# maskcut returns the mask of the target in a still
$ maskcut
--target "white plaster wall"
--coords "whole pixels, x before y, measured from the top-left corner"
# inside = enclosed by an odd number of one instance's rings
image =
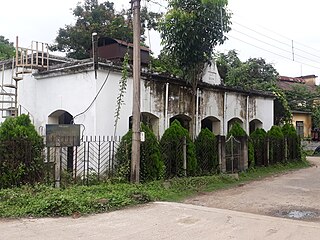
[[[35,96],[30,95],[26,95],[22,102],[27,101],[28,97],[35,98],[36,100],[35,108],[30,113],[35,117],[35,125],[38,127],[44,127],[48,122],[48,116],[55,111],[62,110],[69,112],[74,117],[86,109],[94,98],[96,90],[96,86],[93,71],[90,72],[85,72],[74,74],[68,74],[57,77],[50,76],[40,77],[36,78],[35,91]],[[84,135],[95,135],[96,132],[95,127],[95,105],[93,105],[86,113],[74,119],[74,122],[78,124],[83,124],[85,127]],[[26,81],[25,88],[28,85]]]
[[[98,98],[97,99],[96,106],[97,110],[96,115],[97,135],[107,135],[109,136],[114,135],[114,129],[116,104],[119,91],[119,81],[121,78],[121,73],[115,72],[110,72],[109,77]],[[118,122],[116,136],[122,136],[128,131],[129,127],[129,118],[132,114],[132,78],[130,77],[127,83],[127,89],[123,99],[125,103],[121,106],[120,117]],[[107,76],[108,72],[104,70],[100,70],[98,73],[98,77],[96,85],[97,91],[100,89]]]
[[[249,119],[251,120],[256,119],[260,120],[263,124],[263,129],[267,131],[274,125],[274,100],[269,98],[260,97],[256,97],[256,112],[255,110],[256,115]]]
[[[30,113],[33,119],[37,129],[43,128],[48,122],[48,116],[53,112],[57,110],[65,110],[74,116],[84,111],[90,105],[108,75],[108,70],[98,70],[98,79],[95,79],[93,70],[87,70],[87,71],[74,73],[70,72],[67,74],[58,73],[35,77],[31,74],[26,74],[23,80],[19,82],[18,100]],[[114,127],[116,103],[119,92],[119,81],[121,78],[121,72],[111,71],[109,76],[105,85],[94,103],[89,110],[75,119],[75,123],[82,124],[85,126],[85,135],[114,135]],[[223,93],[209,90],[202,90],[199,105],[199,112],[198,125],[206,117],[212,116],[220,120],[221,134],[226,134],[227,126],[227,122],[231,119],[236,117],[242,120],[244,129],[247,123],[246,100],[246,95],[229,92],[226,95],[226,103]],[[159,118],[159,135],[161,136],[165,130],[165,83],[154,81],[142,80],[141,85],[141,112],[149,112]],[[273,124],[273,99],[258,97],[254,97],[254,106],[249,106],[250,112],[249,121],[256,119],[262,121],[264,130],[269,130]],[[121,109],[116,135],[122,136],[129,130],[129,118],[132,114],[132,80],[131,76],[128,80],[126,93],[124,97],[124,104]],[[189,103],[188,99],[184,94],[185,90],[181,88],[173,93],[173,85],[169,83],[169,96],[168,100],[169,106],[168,119],[180,113],[188,115],[186,109]],[[11,70],[4,71],[4,79],[6,83],[11,83]],[[163,84],[157,88],[155,84]],[[178,102],[174,99],[178,97]]]

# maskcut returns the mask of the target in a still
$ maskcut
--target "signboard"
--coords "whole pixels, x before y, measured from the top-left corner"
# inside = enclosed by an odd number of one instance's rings
[[[47,124],[46,127],[46,146],[49,147],[65,147],[80,146],[80,125],[78,124]]]

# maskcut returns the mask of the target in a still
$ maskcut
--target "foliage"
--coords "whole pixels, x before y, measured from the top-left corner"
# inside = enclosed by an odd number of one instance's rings
[[[283,132],[285,139],[286,137],[287,151],[287,161],[297,160],[301,160],[302,153],[302,149],[301,142],[300,138],[296,131],[296,130],[292,124],[285,124],[282,128],[282,134]]]
[[[227,137],[228,139],[231,135],[235,137],[235,138],[238,137],[242,137],[247,136],[247,133],[245,131],[238,122],[237,122],[233,124],[227,135]]]
[[[276,97],[276,98],[274,101],[274,123],[275,125],[279,125],[285,123],[290,123],[292,119],[292,115],[291,110],[290,108],[284,92],[280,89],[279,88],[275,88],[273,92]]]
[[[83,5],[79,3],[74,10],[73,8],[73,14],[76,19],[76,23],[73,25],[67,25],[63,28],[59,28],[58,35],[55,40],[56,44],[51,46],[51,50],[57,51],[58,50],[67,53],[67,57],[78,59],[89,58],[89,51],[91,48],[91,34],[95,32],[102,37],[109,37],[118,39],[129,42],[132,42],[133,38],[133,30],[131,22],[131,15],[130,11],[122,10],[118,13],[114,8],[114,3],[108,1],[101,3],[96,0],[85,0]],[[150,12],[149,13],[145,7],[141,11],[142,21],[142,26],[150,29],[156,27],[157,21],[161,14]],[[142,28],[142,36],[144,32],[144,28]]]
[[[6,119],[0,126],[0,188],[4,188],[14,186],[19,186],[28,183],[33,184],[42,180],[44,168],[42,155],[42,151],[44,146],[41,136],[39,136],[27,115],[22,115],[18,117]]]
[[[284,125],[283,125],[281,129],[284,136],[287,137],[296,137],[297,135],[296,131],[293,125],[288,123]]]
[[[293,85],[291,90],[287,90],[285,91],[285,95],[289,105],[290,109],[300,111],[304,111],[311,112],[313,109],[313,103],[315,96],[316,98],[316,93],[313,92],[309,90],[308,89],[305,85],[300,84],[296,84],[294,85]]]
[[[184,73],[188,77],[187,80],[191,82],[203,69],[204,64],[209,62],[212,57],[213,49],[217,44],[221,44],[226,40],[226,36],[224,34],[230,30],[230,14],[227,9],[227,1],[223,0],[209,0],[205,1],[199,0],[169,0],[168,3],[169,9],[160,24],[160,30],[165,52],[175,60],[177,65]]]
[[[192,141],[187,130],[180,125],[179,121],[175,120],[171,125],[165,132],[162,137],[160,141],[161,151],[163,154],[164,161],[166,166],[167,178],[171,177],[182,176],[184,175],[183,170],[183,138],[187,139],[186,140],[187,148],[187,176],[194,176],[197,172],[197,162],[194,143]]]
[[[221,78],[225,81],[229,72],[236,68],[239,68],[242,64],[242,63],[238,56],[238,54],[235,49],[228,51],[228,53],[227,54],[221,53],[218,54],[216,61],[218,71]]]
[[[285,160],[284,153],[285,146],[284,145],[284,136],[281,127],[277,126],[272,126],[272,128],[267,132],[267,136],[269,139],[269,158],[270,156],[269,162],[270,164],[274,164],[279,162],[283,162]]]
[[[275,114],[274,112],[275,124],[279,125],[278,124],[292,121],[291,120],[291,111],[284,93],[276,84],[277,79],[279,74],[273,66],[261,58],[251,58],[244,62],[241,62],[235,50],[231,50],[226,54],[220,53],[217,57],[217,61],[216,59],[218,70],[220,75],[224,81],[224,84],[228,86],[241,88],[247,90],[253,90],[268,91],[276,96],[274,104]]]
[[[91,186],[78,186],[62,189],[58,189],[42,185],[30,186],[24,186],[20,188],[6,189],[0,190],[0,218],[7,217],[34,217],[57,216],[64,216],[71,215],[78,216],[95,213],[106,212],[126,207],[126,206],[144,203],[151,201],[180,201],[189,196],[206,191],[213,191],[219,189],[232,187],[245,182],[280,173],[309,166],[308,162],[303,161],[299,162],[288,163],[285,165],[278,164],[273,166],[251,169],[246,172],[240,173],[238,180],[225,175],[219,175],[199,177],[179,178],[170,179],[169,181],[156,181],[138,185],[108,182],[103,184]]]
[[[221,44],[227,39],[225,33],[229,32],[231,28],[229,28],[231,15],[228,11],[227,6],[227,0],[168,0],[168,11],[165,15],[160,23],[159,29],[161,34],[164,55],[171,59],[171,64],[175,69],[179,69],[183,76],[181,77],[192,86],[191,112],[195,113],[195,95],[197,86],[202,77],[205,66],[211,62],[214,48],[216,45]],[[191,135],[194,135],[194,114],[191,117]],[[171,71],[169,67],[168,72]]]
[[[313,129],[320,129],[320,106],[315,106],[312,112],[312,125]]]
[[[248,151],[254,156],[251,156],[254,160],[255,165],[260,166],[267,165],[265,162],[265,154],[266,148],[265,144],[266,140],[266,131],[263,129],[258,128],[253,132],[250,135],[250,141],[251,145],[253,148],[253,152]]]
[[[172,57],[170,56],[162,50],[157,58],[152,58],[151,63],[151,64],[153,71],[164,74],[167,74],[172,75],[176,77],[183,77],[183,72],[179,67]]]
[[[127,86],[128,75],[129,67],[129,55],[128,50],[126,54],[125,54],[123,62],[122,75],[121,79],[119,81],[119,92],[118,94],[116,107],[115,114],[114,133],[114,135],[116,135],[117,125],[120,118],[120,113],[121,107],[124,103],[124,101],[123,99],[126,92]]]
[[[218,54],[216,61],[218,70],[221,77],[224,81],[225,85],[230,86],[236,87],[240,87],[247,90],[270,90],[274,88],[278,75],[278,73],[274,67],[270,64],[266,62],[263,58],[251,58],[244,62],[241,62],[236,51],[237,50],[231,50],[226,54],[222,53]]]
[[[12,42],[8,42],[10,41],[4,37],[5,36],[0,35],[0,61],[2,60],[6,60],[12,58],[15,54],[15,50],[14,46]]]
[[[208,173],[216,172],[218,169],[219,164],[218,160],[217,143],[216,138],[213,132],[206,128],[202,129],[198,136],[195,140],[196,155],[201,173]]]
[[[159,144],[153,132],[146,125],[142,124],[141,129],[145,134],[145,142],[142,142],[140,146],[140,176],[141,182],[151,181],[160,179],[164,177],[165,168],[161,154]],[[130,130],[122,139],[119,147],[116,154],[117,168],[117,177],[123,180],[130,181],[131,156],[132,150],[131,151],[132,143],[132,131]]]

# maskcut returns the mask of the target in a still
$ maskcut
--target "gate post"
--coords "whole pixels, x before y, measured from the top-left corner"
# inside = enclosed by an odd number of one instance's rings
[[[54,148],[55,150],[55,186],[56,188],[60,188],[61,176],[61,147],[56,147]]]
[[[218,153],[219,163],[219,167],[221,172],[226,172],[226,149],[225,136],[223,136],[219,135],[218,137],[217,135],[218,145]]]

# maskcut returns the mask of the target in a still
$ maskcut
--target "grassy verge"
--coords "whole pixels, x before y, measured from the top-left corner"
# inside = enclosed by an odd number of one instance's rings
[[[283,165],[279,165],[263,168],[251,169],[245,173],[241,173],[238,180],[226,175],[218,175],[201,177],[179,178],[166,181],[157,181],[149,183],[137,185],[133,185],[120,183],[114,184],[108,183],[92,186],[75,186],[63,189],[56,189],[48,186],[42,185],[0,190],[0,217],[21,217],[68,216],[74,214],[87,214],[105,212],[114,210],[129,206],[158,200],[163,201],[178,201],[195,194],[199,192],[212,191],[219,189],[231,187],[240,183],[265,177],[284,172],[309,166],[309,164],[305,161]]]

